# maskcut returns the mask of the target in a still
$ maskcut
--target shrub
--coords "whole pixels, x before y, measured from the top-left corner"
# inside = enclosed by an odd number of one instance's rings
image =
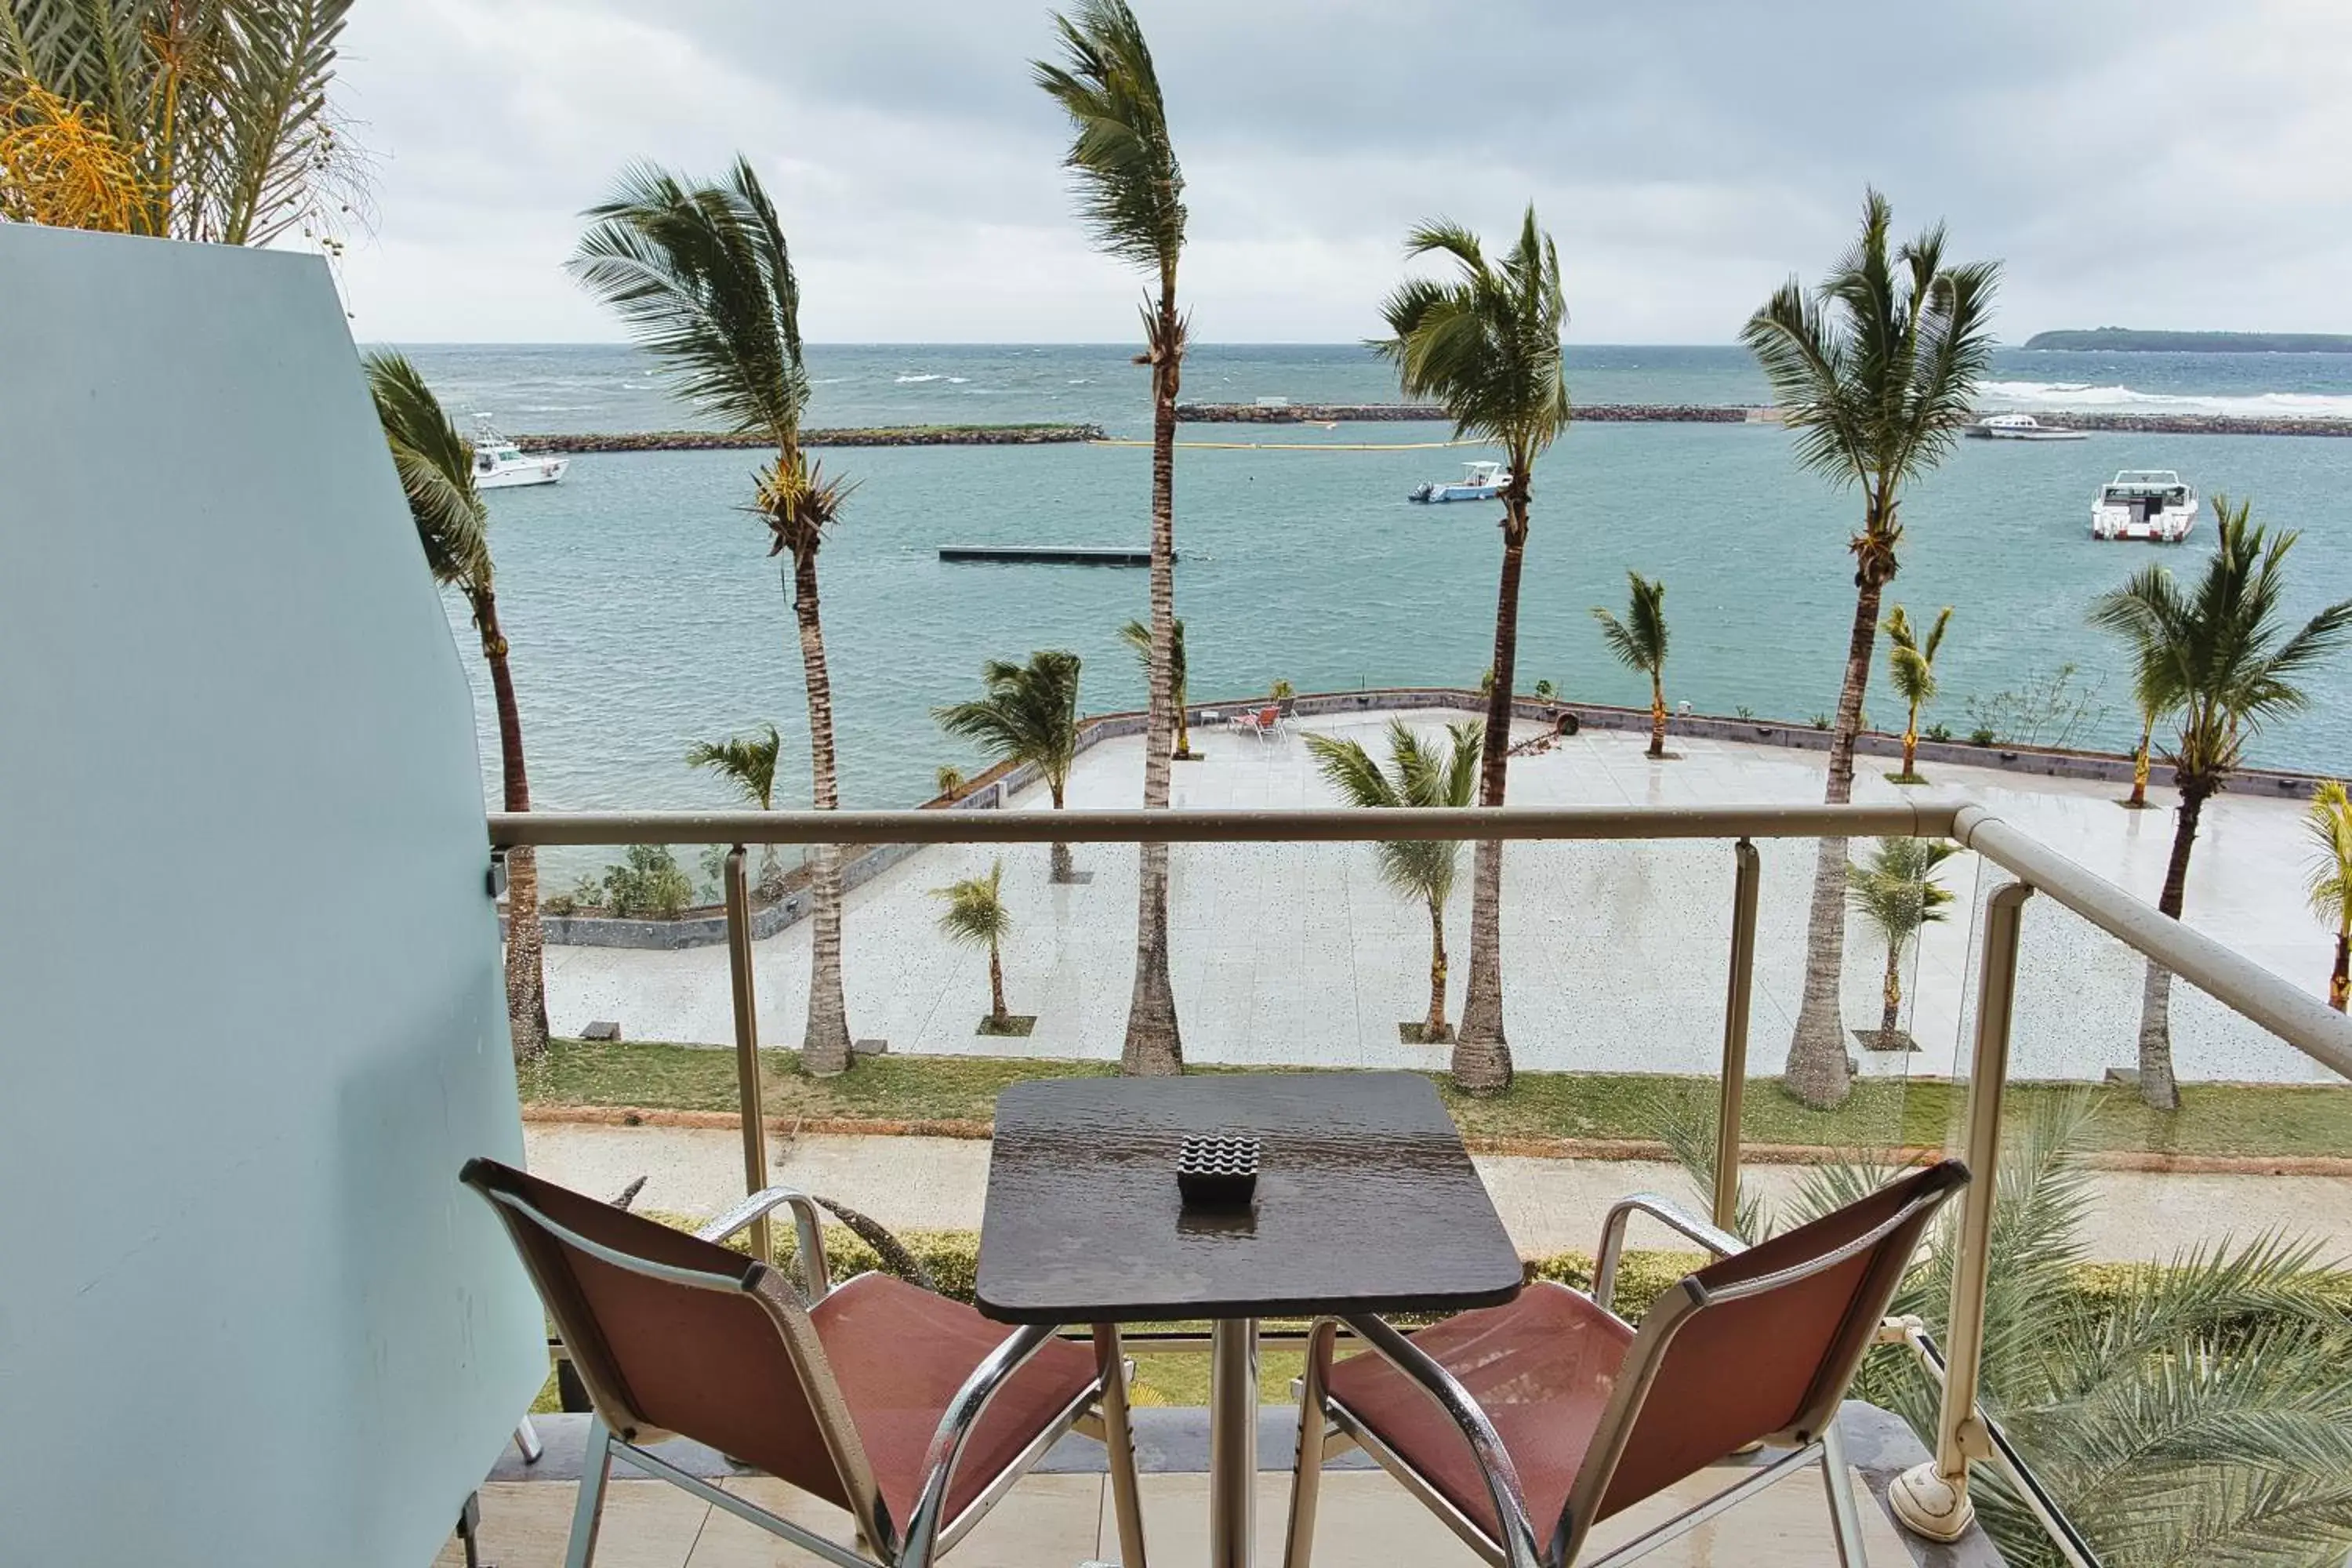
[[[1537,699],[1543,700],[1550,700],[1556,696],[1556,689],[1554,683],[1549,679],[1539,679],[1534,684],[1533,694]]]
[[[1997,743],[1999,737],[1991,728],[1979,727],[1971,731],[1969,738],[1970,743],[1981,747],[1991,747]]]
[[[1754,719],[1754,715],[1750,707],[1745,704],[1736,705],[1735,710],[1736,716],[1743,721]]]
[[[1286,679],[1277,679],[1271,682],[1268,696],[1276,702],[1294,697],[1296,693],[1292,683]]]
[[[693,898],[694,887],[667,846],[634,845],[627,847],[625,863],[607,867],[604,878],[604,901],[614,918],[678,919]]]
[[[968,783],[961,769],[952,765],[944,765],[936,770],[937,793],[950,802],[958,801],[961,796]]]
[[[1815,730],[1827,731],[1832,727],[1832,721],[1827,714],[1816,712],[1810,720],[1811,726]]]
[[[1921,732],[1923,738],[1932,742],[1948,742],[1953,739],[1953,733],[1948,725],[1940,722],[1930,726]]]

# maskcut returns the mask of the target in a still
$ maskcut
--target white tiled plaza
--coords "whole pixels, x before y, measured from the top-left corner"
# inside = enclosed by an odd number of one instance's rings
[[[1419,1019],[1427,1003],[1427,915],[1379,881],[1370,845],[1176,846],[1171,851],[1172,959],[1185,1052],[1195,1062],[1380,1067],[1441,1065],[1444,1050],[1401,1042],[1399,1023]],[[1507,858],[1503,927],[1507,1025],[1518,1065],[1531,1068],[1712,1072],[1717,1061],[1730,919],[1731,849],[1719,842],[1514,844]],[[921,852],[850,895],[845,966],[853,1031],[910,1053],[997,1051],[1036,1057],[1115,1057],[1129,1000],[1135,905],[1133,847],[1078,845],[1084,885],[1050,885],[1044,845],[1005,847],[1005,894],[1018,928],[1004,954],[1011,1007],[1039,1019],[1031,1037],[1003,1041],[973,1032],[986,1004],[985,958],[939,938],[931,889],[986,868],[993,849],[949,846]],[[1668,762],[1648,761],[1643,734],[1591,730],[1511,763],[1510,801],[1528,805],[1818,803],[1826,761],[1816,752],[1675,736]],[[2329,946],[2301,897],[2300,802],[2224,795],[2207,809],[2192,869],[2188,921],[2315,994],[2323,992]],[[2018,1079],[2091,1078],[2132,1061],[2142,964],[2121,945],[2042,899],[2028,906],[2011,1070]],[[552,946],[547,951],[551,1017],[559,1033],[612,1018],[633,1038],[720,1044],[733,1039],[723,947],[669,952]],[[1965,795],[2144,899],[2158,896],[2173,826],[2168,789],[2152,790],[2159,810],[2122,810],[2119,786],[1962,767],[1928,767],[1935,790]],[[1906,1025],[1923,1048],[1912,1055],[1860,1053],[1865,1072],[1948,1074],[1959,1059],[1981,863],[1962,854],[1941,875],[1960,897],[1948,923],[1930,927],[1907,982]],[[1301,742],[1206,729],[1195,732],[1204,760],[1174,766],[1173,804],[1185,807],[1275,809],[1339,804]],[[1758,1071],[1777,1070],[1797,1008],[1812,842],[1765,841],[1751,1058]],[[2183,1078],[2305,1081],[2324,1076],[2317,1065],[2182,986],[2173,1005],[2177,1058]],[[804,924],[757,945],[762,1040],[797,1043],[808,975]],[[1100,742],[1080,756],[1068,794],[1073,809],[1133,805],[1140,797],[1141,741],[1130,737]],[[1850,921],[1844,994],[1849,1026],[1875,1027],[1885,951],[1859,921]],[[1458,1011],[1467,949],[1468,847],[1447,922],[1454,969],[1448,1017]],[[1301,720],[1301,725],[1354,736],[1381,756],[1386,713]],[[1861,758],[1857,800],[1898,799],[1884,759]],[[1465,714],[1423,710],[1402,717],[1429,730]],[[1044,809],[1045,792],[1031,789],[1015,808]]]

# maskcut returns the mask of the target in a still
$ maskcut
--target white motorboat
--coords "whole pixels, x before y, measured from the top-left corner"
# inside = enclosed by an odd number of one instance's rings
[[[2123,470],[2101,489],[2092,509],[2090,533],[2095,540],[2179,542],[2187,537],[2196,522],[2200,501],[2193,489],[2173,470]]]
[[[1963,434],[1971,437],[1986,439],[2032,441],[2070,441],[2086,439],[2086,432],[2064,427],[2042,426],[2031,414],[2010,413],[1988,416],[1964,427]]]
[[[548,453],[526,454],[512,441],[498,434],[487,415],[478,416],[478,430],[474,445],[473,479],[478,490],[558,483],[568,468],[570,458]]]
[[[1409,493],[1408,500],[1417,502],[1434,503],[1493,499],[1511,482],[1511,476],[1504,463],[1490,460],[1465,462],[1464,478],[1459,481],[1449,483],[1433,481],[1423,484]]]

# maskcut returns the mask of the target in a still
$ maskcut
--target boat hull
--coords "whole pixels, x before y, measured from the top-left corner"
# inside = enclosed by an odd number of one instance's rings
[[[1432,485],[1423,487],[1409,494],[1408,500],[1423,503],[1444,503],[1493,499],[1500,494],[1502,486]]]
[[[531,458],[520,464],[504,465],[490,473],[476,475],[476,488],[482,490],[554,484],[561,480],[571,461],[567,457]]]
[[[2095,541],[2175,543],[2183,542],[2194,529],[2198,514],[2194,509],[2159,513],[2147,517],[2136,517],[2127,509],[2101,506],[2094,509],[2089,535]]]

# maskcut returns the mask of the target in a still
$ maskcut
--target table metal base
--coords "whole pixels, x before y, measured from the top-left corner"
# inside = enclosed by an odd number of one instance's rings
[[[1215,1321],[1212,1329],[1209,1456],[1210,1568],[1251,1568],[1257,1458],[1258,1374],[1258,1320],[1246,1318]]]

